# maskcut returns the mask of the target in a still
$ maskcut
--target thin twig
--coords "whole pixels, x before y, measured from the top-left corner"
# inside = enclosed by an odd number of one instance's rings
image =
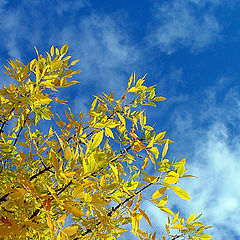
[[[37,173],[30,177],[30,181],[36,178],[45,172],[50,170],[53,166],[49,166],[45,168]]]

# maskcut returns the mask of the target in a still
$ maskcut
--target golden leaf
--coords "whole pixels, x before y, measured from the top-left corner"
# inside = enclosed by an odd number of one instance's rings
[[[70,226],[62,230],[62,232],[64,232],[67,236],[71,236],[75,234],[78,230],[78,226],[74,225],[76,226]]]
[[[68,145],[64,150],[64,158],[68,161],[72,159],[72,152],[70,147]]]
[[[103,131],[100,131],[94,135],[93,140],[91,147],[91,149],[94,149],[99,146],[99,145],[102,141],[103,137]]]
[[[169,184],[174,184],[178,182],[179,177],[178,173],[174,172],[175,171],[170,171],[165,177],[163,181]]]
[[[162,188],[161,188],[154,192],[151,198],[154,199],[160,198],[165,192],[167,188],[168,187],[164,187]]]
[[[191,199],[187,192],[180,188],[181,187],[175,186],[170,187],[172,188],[172,189],[177,195],[186,200],[191,200]]]

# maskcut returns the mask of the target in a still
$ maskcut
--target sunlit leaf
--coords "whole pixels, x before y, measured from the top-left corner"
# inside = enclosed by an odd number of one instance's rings
[[[187,220],[186,223],[191,223],[195,218],[195,213],[194,213],[190,215]]]
[[[97,148],[99,146],[102,141],[103,137],[103,131],[98,131],[100,132],[96,133],[93,139],[93,141],[91,147],[93,149]]]
[[[152,196],[152,199],[156,199],[161,197],[165,192],[167,188],[166,187],[162,187],[164,188],[161,188],[155,191]]]
[[[78,230],[78,226],[74,225],[76,226],[70,226],[62,230],[62,232],[64,232],[67,236],[71,236],[75,234]]]
[[[68,50],[68,44],[66,44],[62,46],[60,51],[61,55],[65,55]]]
[[[191,199],[187,192],[180,188],[181,187],[175,186],[170,187],[172,188],[172,189],[177,195],[186,200],[191,200]]]
[[[170,171],[165,177],[163,181],[169,184],[174,184],[178,182],[179,177],[178,173],[174,172],[175,171]]]

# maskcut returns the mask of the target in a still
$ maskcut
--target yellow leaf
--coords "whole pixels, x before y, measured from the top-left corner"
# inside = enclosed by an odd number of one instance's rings
[[[155,141],[159,141],[160,140],[165,136],[166,132],[165,130],[164,132],[162,132],[156,135],[155,140]]]
[[[161,188],[154,192],[152,196],[152,199],[160,198],[165,192],[166,191],[166,187],[162,187],[164,188]]]
[[[55,101],[59,103],[64,104],[66,105],[67,101],[61,100],[56,97],[55,100]]]
[[[64,44],[66,45],[63,45],[60,51],[61,55],[65,55],[68,50],[68,44]]]
[[[151,131],[155,129],[151,126],[147,125],[146,124],[143,128],[149,131]]]
[[[145,211],[139,208],[139,210],[145,219],[151,227],[153,227],[149,218],[145,212]]]
[[[173,229],[180,229],[184,228],[184,225],[180,224],[175,224],[170,227]]]
[[[68,67],[71,66],[75,65],[75,64],[81,60],[78,59],[73,61],[68,65]]]
[[[62,61],[60,60],[56,60],[52,62],[51,66],[51,70],[54,71],[61,68],[62,66]]]
[[[58,203],[59,201],[59,200],[57,195],[54,189],[53,189],[49,186],[47,186],[48,189],[51,194]]]
[[[56,55],[59,56],[60,54],[59,53],[59,49],[57,48],[55,48]]]
[[[105,133],[108,138],[109,136],[114,139],[114,137],[113,133],[110,128],[106,127],[105,129]]]
[[[134,92],[138,91],[138,88],[136,87],[132,87],[127,91],[130,92]]]
[[[195,213],[194,213],[190,215],[187,220],[186,223],[191,223],[195,218]]]
[[[39,73],[40,75],[39,66],[39,62],[37,62],[36,65],[36,69],[34,70],[36,70],[35,74],[36,78],[36,84],[40,83],[39,82]]]
[[[168,149],[168,145],[169,139],[167,139],[162,152],[162,160],[164,158],[166,154]]]
[[[169,184],[174,184],[178,182],[179,177],[178,173],[174,172],[175,171],[170,171],[165,177],[163,181]]]
[[[81,218],[83,218],[81,217],[85,215],[83,211],[82,211],[78,208],[69,204],[64,204],[64,207],[67,212],[71,213],[76,217]]]
[[[62,226],[59,224],[62,223],[63,227],[65,222],[67,215],[66,213],[64,214],[60,217],[58,218],[57,223],[60,228],[62,228]]]
[[[133,79],[133,74],[131,74],[131,75],[128,82],[127,89],[127,91],[130,87]],[[135,73],[134,74],[135,76]]]
[[[207,234],[203,234],[200,236],[198,237],[203,240],[207,239],[211,239],[213,237],[211,235]]]
[[[113,172],[118,179],[118,171],[116,167],[111,164],[109,164],[109,165],[113,171]]]
[[[80,82],[76,80],[72,80],[74,81],[67,82],[62,85],[65,87],[67,87],[73,85],[77,83],[78,83]]]
[[[172,224],[176,223],[179,219],[179,212],[176,212],[178,213],[174,216],[171,224]]]
[[[28,192],[30,192],[35,196],[37,195],[36,190],[33,184],[24,177],[25,176],[19,175],[18,177],[20,182]]]
[[[167,99],[165,97],[157,96],[158,97],[154,97],[153,100],[154,101],[163,101]]]
[[[186,200],[191,200],[191,199],[187,192],[180,188],[181,187],[175,186],[170,187],[172,188],[172,189],[177,195]]]
[[[93,149],[94,149],[99,146],[102,141],[103,137],[103,131],[101,131],[97,133],[94,135],[93,141],[91,147]]]
[[[42,95],[38,94],[40,95],[36,95],[36,97],[39,101],[41,104],[49,104],[52,100],[52,99],[46,96]]]
[[[141,170],[142,171],[146,168],[149,158],[147,155],[144,160],[142,165]]]
[[[84,198],[85,196],[84,188],[81,186],[77,187],[74,191],[74,197],[79,198]]]
[[[51,157],[53,165],[57,173],[59,172],[59,165],[58,158],[55,152],[51,151]]]
[[[67,236],[71,236],[75,234],[78,230],[78,226],[74,225],[76,226],[70,226],[66,228],[63,230],[61,231],[64,232]]]
[[[72,152],[70,147],[68,145],[64,150],[64,156],[67,161],[71,160],[72,158]]]
[[[47,223],[50,230],[52,237],[54,234],[54,227],[52,219],[47,215]]]
[[[120,114],[117,112],[117,114],[120,120],[124,126],[125,128],[126,126],[126,121],[124,117]]]
[[[172,215],[173,217],[174,215],[174,214],[171,210],[166,207],[160,207],[161,210]]]
[[[48,137],[52,137],[53,135],[52,125],[49,130]]]
[[[152,148],[154,144],[155,140],[153,136],[147,147],[148,148]]]
[[[159,201],[158,206],[162,207],[162,206],[166,205],[166,204],[168,200],[168,195],[165,196]]]
[[[157,181],[157,177],[152,175],[148,175],[144,177],[143,180],[144,181],[148,182],[149,183],[153,183]]]
[[[178,173],[180,177],[184,174],[185,170],[184,163],[182,162],[177,169],[177,173]]]
[[[101,208],[99,209],[106,207],[104,206],[108,205],[108,202],[97,198],[92,198],[91,203],[93,205],[98,209]]]
[[[97,103],[97,99],[98,101],[97,96],[93,101],[90,108],[90,111],[93,111]]]
[[[50,51],[51,53],[52,58],[54,54],[54,46],[52,46]]]

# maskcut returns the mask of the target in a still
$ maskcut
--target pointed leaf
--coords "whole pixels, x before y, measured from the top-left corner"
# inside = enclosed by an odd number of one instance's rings
[[[172,189],[177,195],[186,200],[191,200],[191,199],[187,192],[180,188],[181,187],[175,186],[170,187],[172,188]]]
[[[93,139],[93,141],[91,147],[93,149],[94,149],[99,146],[102,141],[103,137],[103,131],[99,131],[101,132],[96,133]]]
[[[167,188],[166,187],[162,187],[164,188],[161,188],[154,192],[152,196],[152,199],[156,199],[161,197],[165,192]]]

